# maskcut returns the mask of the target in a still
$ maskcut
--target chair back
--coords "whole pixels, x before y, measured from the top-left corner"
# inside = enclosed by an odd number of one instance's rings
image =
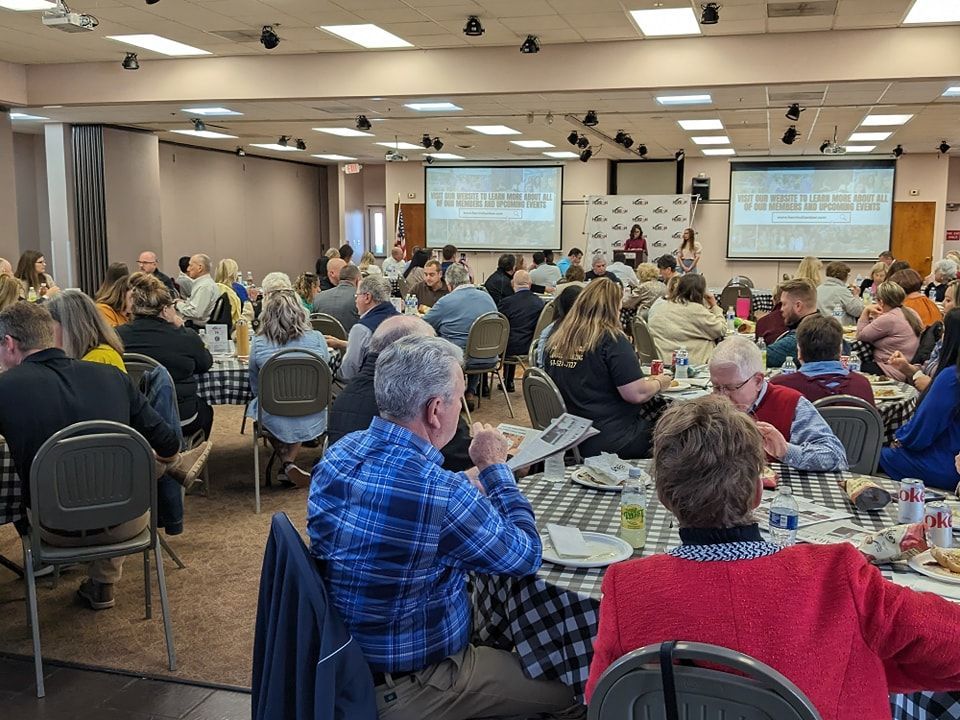
[[[478,317],[471,326],[466,343],[465,360],[494,360],[504,354],[509,337],[510,327],[509,322],[506,317],[498,312],[488,312]]]
[[[588,708],[588,720],[624,720],[697,718],[701,720],[821,720],[820,714],[800,689],[778,671],[751,657],[726,648],[696,642],[670,642],[650,645],[623,656],[605,670],[597,685]],[[675,660],[696,662],[710,667],[674,665]],[[716,668],[728,668],[736,674]]]
[[[137,353],[123,353],[123,359],[128,375],[136,387],[143,391],[142,382],[143,378],[146,373],[155,368],[162,366],[159,362],[149,356]]]
[[[755,287],[754,282],[747,276],[740,275],[732,278],[728,281],[727,286],[736,285],[742,285],[752,289]]]
[[[533,428],[537,430],[543,430],[555,419],[566,412],[565,402],[557,386],[544,370],[534,367],[530,367],[525,372],[522,385],[523,394]]]
[[[836,395],[817,400],[814,405],[843,445],[846,451],[849,470],[854,473],[872,475],[877,469],[884,437],[884,423],[879,411],[872,405],[861,398],[848,395]]]
[[[206,324],[217,324],[226,326],[228,337],[232,337],[233,333],[233,328],[232,311],[228,294],[223,292],[215,302],[209,318]]]
[[[554,321],[556,313],[554,304],[554,300],[551,300],[545,304],[539,316],[532,336],[534,340],[539,338],[544,328]]]
[[[660,354],[647,324],[642,318],[636,317],[632,325],[632,331],[634,343],[641,364],[649,364],[652,360],[660,357]]]
[[[264,412],[282,417],[302,417],[319,413],[328,407],[332,400],[332,376],[329,366],[319,355],[309,350],[290,348],[276,353],[261,368],[258,380],[258,416]]]
[[[343,326],[338,319],[326,313],[315,313],[310,316],[310,321],[313,329],[325,335],[329,335],[338,339],[346,341],[348,336]]]
[[[728,307],[736,310],[738,305],[737,300],[742,298],[751,300],[750,313],[752,317],[752,291],[750,287],[740,284],[726,286],[722,291],[719,300],[721,311],[725,313]]]

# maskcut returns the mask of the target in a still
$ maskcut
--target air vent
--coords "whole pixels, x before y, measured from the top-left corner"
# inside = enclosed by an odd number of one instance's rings
[[[250,42],[260,42],[261,30],[225,30],[223,31],[209,31],[209,34],[217,36],[229,41],[241,43]]]
[[[767,130],[767,124],[764,120],[760,122],[751,122],[727,123],[725,127],[729,132],[733,132],[743,130]]]
[[[787,104],[796,103],[813,105],[823,102],[825,90],[824,91],[806,92],[773,92],[768,94],[768,102],[772,105],[784,103]]]
[[[767,4],[767,14],[769,18],[806,17],[831,16],[835,14],[837,4],[836,0],[818,0],[809,2],[771,3]]]

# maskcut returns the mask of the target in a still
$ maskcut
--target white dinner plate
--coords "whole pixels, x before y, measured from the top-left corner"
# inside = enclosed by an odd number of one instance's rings
[[[868,380],[871,385],[878,386],[889,385],[893,385],[897,382],[891,378],[884,376],[869,374],[865,374],[865,376]]]
[[[595,568],[604,567],[628,559],[633,555],[634,549],[625,541],[618,537],[595,532],[581,532],[589,548],[594,554],[589,557],[577,558],[560,557],[553,548],[548,533],[541,534],[543,548],[542,553],[543,560],[559,565],[576,568]]]
[[[614,485],[605,484],[598,481],[595,478],[586,468],[580,468],[572,473],[571,477],[573,482],[582,486],[597,490],[615,492],[622,492],[622,484]]]
[[[878,387],[874,392],[875,401],[888,401],[904,399],[906,396],[904,392],[898,388],[888,388],[886,387],[882,388]],[[877,391],[882,390],[882,393]]]
[[[960,584],[960,574],[951,571],[937,564],[933,558],[930,549],[909,559],[908,564],[915,571],[926,576],[952,584]],[[546,560],[546,553],[544,557]]]
[[[672,385],[666,388],[661,392],[679,392],[690,389],[692,387],[690,383],[684,381],[678,380],[676,381],[672,381],[677,383],[676,385],[670,384]]]

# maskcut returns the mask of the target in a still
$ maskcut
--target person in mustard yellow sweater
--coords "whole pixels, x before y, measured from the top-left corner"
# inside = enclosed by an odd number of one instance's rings
[[[55,343],[70,357],[77,359],[111,365],[126,373],[122,357],[123,346],[115,330],[110,326],[89,297],[79,290],[72,289],[63,291],[47,303],[47,308],[54,320]]]

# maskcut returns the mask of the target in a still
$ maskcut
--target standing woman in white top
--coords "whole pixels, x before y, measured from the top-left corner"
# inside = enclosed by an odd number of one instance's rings
[[[681,274],[699,274],[698,264],[701,258],[702,248],[700,242],[695,239],[696,235],[694,229],[688,227],[683,231],[681,247],[675,252],[677,258]]]

